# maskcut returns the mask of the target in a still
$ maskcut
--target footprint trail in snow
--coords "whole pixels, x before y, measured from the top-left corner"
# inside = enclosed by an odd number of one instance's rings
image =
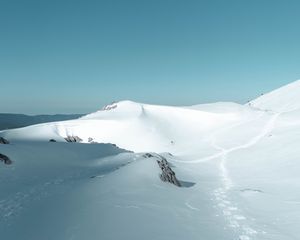
[[[276,119],[279,117],[280,113],[275,113],[265,125],[260,134],[259,134],[246,143],[232,148],[226,149],[216,144],[216,142],[212,140],[212,144],[216,149],[221,151],[221,159],[219,165],[220,170],[221,174],[222,186],[214,191],[214,199],[218,202],[217,207],[221,210],[222,214],[228,222],[228,226],[232,229],[238,234],[239,240],[250,240],[257,236],[261,234],[265,234],[265,232],[260,230],[256,230],[250,226],[256,219],[248,219],[238,207],[230,200],[229,195],[230,191],[234,185],[232,180],[229,175],[228,169],[226,168],[226,164],[228,160],[228,155],[231,153],[239,150],[248,148],[254,145],[264,137],[269,134],[272,130],[274,126]]]

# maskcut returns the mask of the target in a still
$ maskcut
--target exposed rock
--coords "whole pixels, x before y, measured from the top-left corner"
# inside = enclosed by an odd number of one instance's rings
[[[175,173],[171,168],[168,162],[164,157],[160,156],[160,159],[162,160],[157,160],[157,162],[162,171],[161,175],[160,173],[160,178],[162,181],[171,183],[179,187],[181,187],[181,185],[179,181],[177,179],[175,175]]]
[[[89,136],[88,141],[90,144],[97,144],[99,142],[94,141],[94,139],[90,137]]]
[[[5,155],[0,153],[0,161],[3,162],[4,162],[4,164],[8,165],[12,164],[12,162],[9,157]]]
[[[144,158],[148,158],[155,157],[153,155],[149,153],[145,153],[143,156]]]
[[[113,109],[117,108],[117,104],[114,102],[112,102],[112,103],[103,107],[102,110],[108,111]]]
[[[50,139],[49,142],[58,142],[54,139]]]
[[[68,142],[82,142],[82,139],[77,136],[68,136],[68,137],[64,139]]]
[[[6,139],[2,137],[0,137],[0,144],[9,144],[9,141]]]

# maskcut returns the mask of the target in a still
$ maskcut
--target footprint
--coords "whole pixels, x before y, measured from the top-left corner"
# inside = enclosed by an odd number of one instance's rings
[[[239,240],[250,240],[250,237],[245,235],[240,235],[239,238]]]
[[[240,215],[236,215],[233,217],[237,220],[245,220],[246,218],[244,216]]]
[[[243,230],[248,234],[253,235],[258,234],[256,233],[258,232],[253,229],[249,227],[243,227]]]

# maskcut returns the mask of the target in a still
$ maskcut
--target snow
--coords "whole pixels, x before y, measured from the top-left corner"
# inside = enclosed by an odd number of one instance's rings
[[[123,148],[137,152],[145,152],[149,151],[162,152],[171,152],[175,154],[186,155],[191,158],[199,156],[199,152],[215,152],[206,138],[198,136],[207,136],[218,129],[230,125],[238,123],[243,119],[254,118],[260,114],[258,111],[250,111],[248,106],[240,106],[237,111],[225,112],[218,112],[218,113],[201,110],[178,107],[156,106],[136,103],[128,101],[124,101],[117,104],[116,108],[109,110],[100,111],[88,115],[77,120],[41,124],[19,129],[4,132],[3,136],[11,140],[11,141],[25,139],[35,141],[48,141],[52,138],[62,142],[66,136],[79,136],[86,144],[89,138],[93,138],[95,142],[104,143],[113,143]],[[198,149],[193,149],[196,144]]]
[[[4,239],[44,239],[83,239],[180,239],[265,240],[295,240],[299,238],[300,208],[300,162],[298,161],[300,136],[300,82],[297,81],[258,98],[245,105],[223,102],[181,107],[160,106],[124,101],[107,106],[104,109],[75,120],[41,124],[28,127],[0,132],[0,136],[9,140],[12,144],[6,145],[0,144],[0,153],[7,155],[14,161],[12,165],[0,164],[0,232]],[[144,152],[161,153],[171,164],[177,177],[184,187],[180,188],[159,180],[160,171],[155,157],[147,158],[143,156]],[[83,143],[66,143],[64,138],[68,136],[77,136],[83,139]],[[89,138],[98,143],[89,145]],[[48,142],[55,138],[58,142]]]
[[[253,101],[250,102],[250,105],[257,108],[265,110],[270,110],[276,112],[289,112],[294,110],[298,110],[300,108],[300,104],[299,100],[300,96],[300,80],[298,80],[273,91],[269,93],[265,94],[258,98]]]

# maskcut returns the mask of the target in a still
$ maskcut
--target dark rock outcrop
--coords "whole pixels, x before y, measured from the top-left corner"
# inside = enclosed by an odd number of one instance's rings
[[[117,103],[116,102],[112,102],[112,103],[103,107],[102,110],[107,111],[117,108]]]
[[[97,144],[99,143],[92,138],[90,137],[89,136],[88,141],[90,144]]]
[[[77,136],[68,136],[68,137],[64,139],[68,142],[82,142],[82,139]]]
[[[49,142],[58,142],[54,139],[50,139]]]
[[[9,141],[6,139],[2,137],[0,137],[0,144],[9,144]]]
[[[168,182],[175,185],[179,187],[181,187],[181,185],[177,178],[176,179],[175,173],[171,168],[168,162],[164,157],[160,156],[160,159],[162,160],[157,160],[157,162],[162,171],[162,173],[160,175],[160,179],[165,182]]]
[[[149,153],[145,153],[143,156],[144,158],[148,158],[155,157],[155,156]]]
[[[11,161],[9,157],[5,155],[0,153],[0,161],[3,162],[4,162],[4,164],[8,165],[12,164],[12,159]]]

